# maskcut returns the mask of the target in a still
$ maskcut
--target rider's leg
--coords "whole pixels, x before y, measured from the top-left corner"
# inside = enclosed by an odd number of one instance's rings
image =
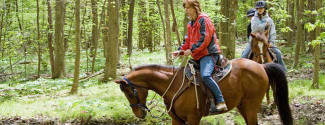
[[[247,46],[243,52],[242,53],[241,58],[248,58],[249,54],[251,50],[251,46],[250,41],[247,45]]]
[[[207,87],[208,86],[209,90],[210,89],[214,96],[216,100],[218,106],[219,103],[224,103],[224,99],[222,94],[218,85],[213,79],[211,75],[214,69],[214,63],[215,63],[211,56],[205,56],[200,59],[200,71],[202,79]],[[218,60],[218,57],[220,56],[216,56],[216,60]]]
[[[280,50],[277,48],[273,48],[273,49],[275,53],[279,64],[283,66],[284,70],[287,71],[286,65],[285,64],[282,58],[282,54]]]

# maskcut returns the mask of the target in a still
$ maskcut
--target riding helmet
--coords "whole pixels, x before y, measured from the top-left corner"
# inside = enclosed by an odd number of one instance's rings
[[[267,3],[264,1],[260,1],[256,2],[256,7],[254,8],[263,8],[267,9]]]

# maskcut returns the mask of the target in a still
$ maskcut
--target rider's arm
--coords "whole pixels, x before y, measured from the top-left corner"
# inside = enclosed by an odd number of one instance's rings
[[[271,26],[269,34],[269,43],[274,44],[276,39],[276,32],[275,25],[272,19],[270,17],[270,21],[269,22]]]

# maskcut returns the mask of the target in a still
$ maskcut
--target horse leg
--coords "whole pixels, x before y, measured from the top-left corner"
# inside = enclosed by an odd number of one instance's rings
[[[239,105],[237,106],[238,110],[244,119],[247,124],[247,119],[244,108],[241,106],[243,105]]]
[[[172,125],[183,125],[183,123],[173,118],[172,119]]]
[[[199,118],[196,116],[190,116],[188,117],[187,118],[187,124],[190,125],[199,125],[200,123],[201,118]]]
[[[267,105],[271,104],[270,103],[269,90],[270,92],[270,85],[267,89],[266,94]]]
[[[245,119],[247,125],[258,125],[257,116],[257,114],[260,108],[260,105],[256,103],[259,101],[253,100],[246,100],[248,101],[244,101],[239,109],[241,114],[245,114],[243,115]]]

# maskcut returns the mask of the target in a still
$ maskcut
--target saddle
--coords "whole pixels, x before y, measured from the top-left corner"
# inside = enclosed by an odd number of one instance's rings
[[[231,63],[225,58],[221,55],[220,55],[218,60],[216,60],[215,69],[212,74],[213,79],[217,82],[221,81],[230,71],[232,67]],[[195,85],[201,85],[198,83],[201,83],[200,70],[200,64],[196,61],[192,59],[190,60],[189,60],[187,65],[185,67],[185,75],[187,79],[191,80],[192,79],[193,81],[193,75],[192,71],[194,68],[195,72],[195,74],[194,72],[196,78],[194,79],[197,80],[192,82],[197,84]],[[190,65],[193,65],[193,69],[191,69]]]
[[[277,63],[278,61],[276,57],[276,54],[274,48],[277,48],[275,47],[272,47],[268,48],[268,51],[272,59],[272,61]],[[252,51],[250,51],[249,56],[248,56],[250,60],[252,60],[254,55]]]
[[[212,111],[210,110],[215,108],[215,100],[213,95],[209,88],[206,87],[201,78],[200,73],[199,67],[199,63],[193,60],[189,60],[187,65],[185,67],[185,75],[186,77],[190,82],[188,86],[194,85],[199,87],[202,91],[208,98],[206,101],[207,104],[210,105],[208,114],[205,115],[211,115],[220,114],[217,112],[209,112]],[[219,84],[220,84],[220,81],[226,77],[230,72],[232,68],[232,66],[231,61],[229,61],[221,55],[220,55],[218,60],[216,60],[216,67],[213,73],[212,74],[213,79]],[[193,69],[195,73],[193,75]]]

